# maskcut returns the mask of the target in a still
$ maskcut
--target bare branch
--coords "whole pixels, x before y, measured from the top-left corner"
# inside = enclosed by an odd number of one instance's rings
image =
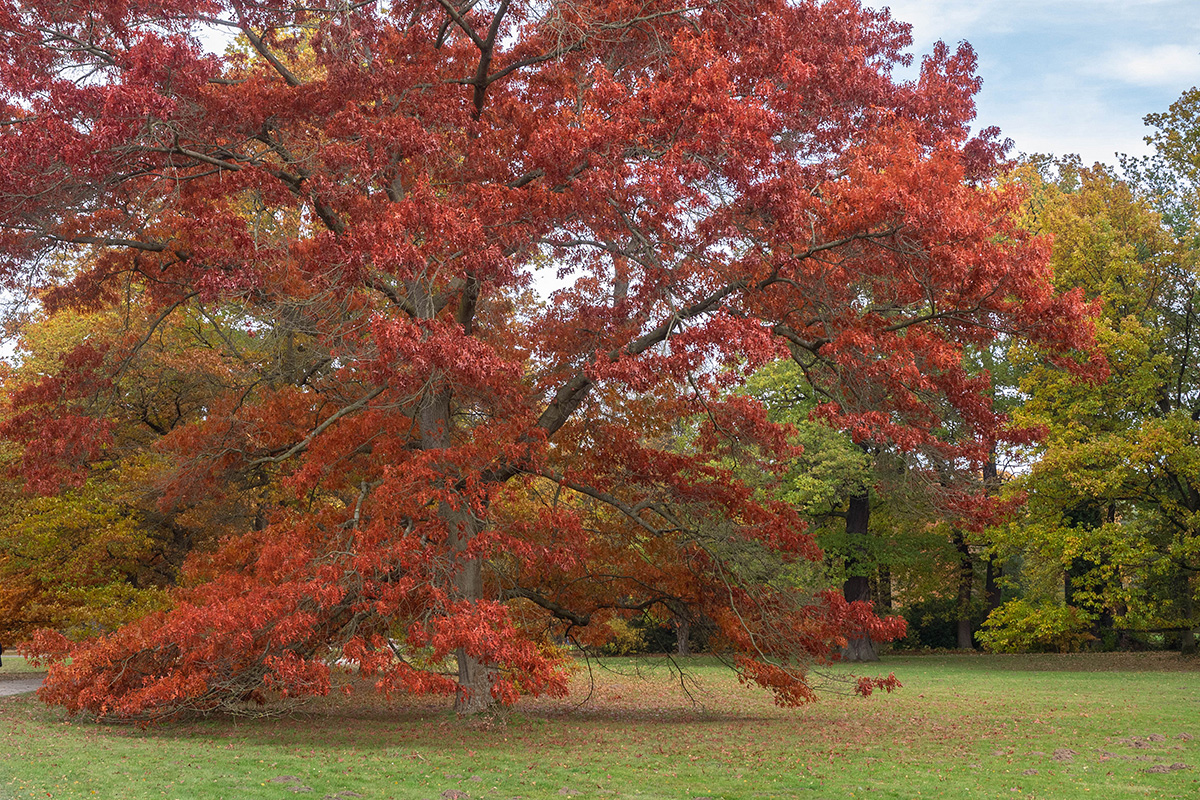
[[[439,3],[458,27],[464,31],[482,52],[486,46],[484,40],[478,34],[470,24],[454,6],[449,0],[438,0]]]
[[[297,87],[303,83],[279,60],[266,44],[264,40],[260,37],[247,25],[241,23],[240,28],[256,51],[282,76],[289,86]]]
[[[602,502],[616,509],[648,532],[655,536],[660,536],[666,533],[677,531],[677,527],[673,526],[669,528],[657,528],[641,517],[641,511],[653,508],[649,505],[643,505],[633,506],[612,495],[589,486],[568,480],[562,475],[547,469],[526,472],[539,475],[577,492]]]

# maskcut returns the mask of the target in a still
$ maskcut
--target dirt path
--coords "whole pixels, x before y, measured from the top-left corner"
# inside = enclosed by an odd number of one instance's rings
[[[42,684],[43,676],[39,675],[34,675],[27,678],[0,680],[0,697],[27,693],[35,691]]]

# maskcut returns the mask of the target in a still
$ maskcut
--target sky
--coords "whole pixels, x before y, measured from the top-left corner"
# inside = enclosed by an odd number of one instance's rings
[[[864,0],[865,5],[890,8],[894,18],[913,24],[914,53],[927,53],[938,39],[952,46],[964,40],[972,45],[979,59],[978,73],[985,81],[977,99],[979,127],[994,125],[1015,142],[1015,153],[1077,153],[1087,162],[1116,163],[1115,152],[1141,156],[1150,152],[1142,138],[1149,132],[1142,121],[1145,114],[1164,111],[1186,90],[1200,84],[1200,0],[890,0]]]

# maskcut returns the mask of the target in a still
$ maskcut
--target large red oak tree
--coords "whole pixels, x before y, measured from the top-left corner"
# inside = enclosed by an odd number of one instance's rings
[[[276,0],[1,0],[0,5],[0,271],[10,291],[34,291],[42,311],[123,307],[124,335],[90,338],[60,359],[61,369],[11,389],[3,435],[25,447],[21,467],[31,487],[52,492],[112,463],[121,426],[134,425],[125,377],[161,328],[195,323],[196,352],[211,373],[203,403],[179,407],[146,446],[169,456],[158,499],[164,509],[271,484],[252,525],[194,558],[174,608],[72,649],[41,690],[44,700],[103,715],[144,718],[244,701],[266,688],[297,695],[327,690],[331,649],[378,677],[381,689],[455,693],[464,712],[528,692],[563,692],[566,671],[552,637],[601,638],[611,616],[654,607],[709,627],[711,646],[736,655],[743,674],[793,704],[812,697],[805,666],[834,654],[847,636],[892,637],[900,626],[830,592],[798,597],[785,563],[820,556],[794,512],[738,478],[747,459],[769,467],[788,456],[787,440],[756,404],[729,391],[750,370],[781,355],[795,358],[830,401],[819,412],[860,440],[978,464],[1004,424],[989,406],[988,376],[965,369],[964,352],[1005,335],[1023,336],[1062,354],[1085,343],[1084,312],[1075,298],[1055,298],[1046,276],[1046,251],[1012,225],[1017,196],[989,182],[1001,153],[993,130],[972,139],[974,54],[938,46],[911,82],[893,76],[910,42],[908,27],[851,0],[405,0],[293,4]],[[215,31],[241,36],[225,56],[210,55],[200,42]],[[249,355],[248,340],[272,342],[273,364]]]

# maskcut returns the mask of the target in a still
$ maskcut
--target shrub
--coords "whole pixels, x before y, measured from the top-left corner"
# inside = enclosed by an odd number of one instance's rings
[[[628,621],[618,617],[609,620],[607,624],[612,633],[611,637],[602,648],[602,652],[606,655],[626,655],[645,652],[647,645],[644,632],[631,626]]]
[[[956,597],[944,598],[932,597],[905,606],[898,611],[907,621],[907,631],[905,637],[892,643],[892,650],[957,649],[957,626],[958,610]],[[978,631],[986,616],[986,612],[981,603],[973,603],[970,612],[972,630]]]
[[[1046,602],[1034,604],[1022,599],[1007,601],[991,613],[976,638],[988,651],[1002,653],[1031,652],[1074,652],[1095,638],[1090,632],[1091,619],[1077,608]]]

